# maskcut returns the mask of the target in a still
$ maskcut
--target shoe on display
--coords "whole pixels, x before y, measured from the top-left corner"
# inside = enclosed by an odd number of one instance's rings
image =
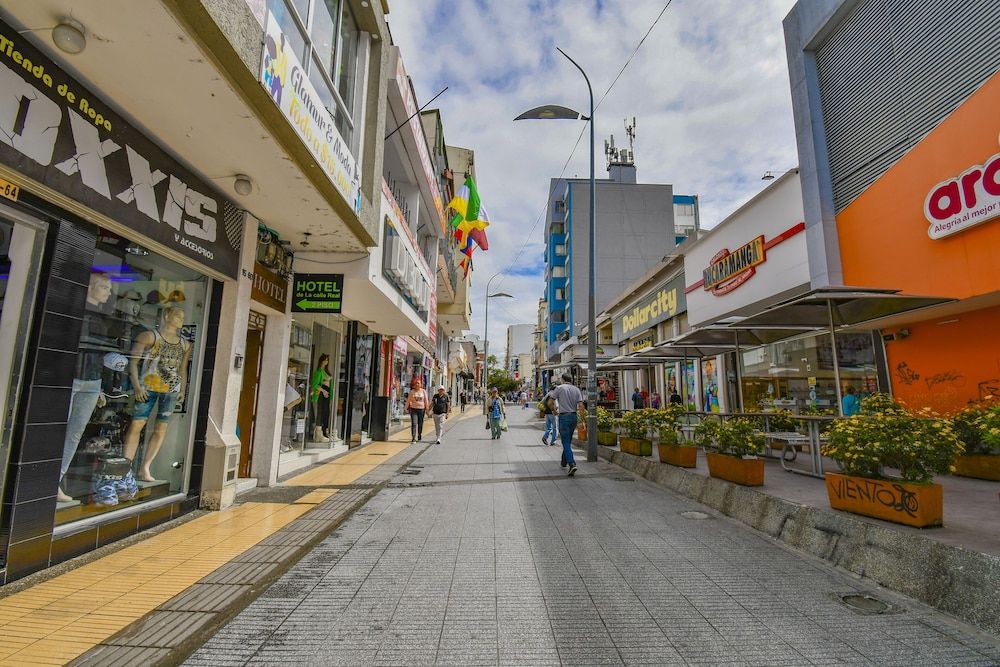
[[[103,506],[116,506],[118,503],[118,495],[113,481],[103,477],[101,477],[94,481],[94,503]]]
[[[577,467],[575,464],[570,466],[570,468],[568,472],[568,476],[570,477],[574,476],[577,471]]]

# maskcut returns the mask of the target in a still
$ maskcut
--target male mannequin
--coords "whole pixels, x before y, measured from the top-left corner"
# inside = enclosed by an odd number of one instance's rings
[[[109,350],[116,350],[107,337],[107,326],[100,313],[101,307],[108,302],[112,293],[112,281],[106,273],[93,272],[90,276],[86,299],[83,328],[80,344],[81,350],[78,356],[77,370],[73,385],[61,466],[60,485],[74,457],[79,443],[95,409],[106,405],[101,382],[103,358]],[[69,502],[73,500],[59,485],[57,489],[57,502]]]
[[[149,482],[156,481],[150,471],[150,466],[161,447],[169,426],[169,421],[177,403],[183,401],[187,383],[187,368],[192,346],[179,335],[185,316],[183,309],[175,307],[165,308],[163,315],[163,324],[158,331],[144,331],[136,337],[130,355],[130,376],[134,392],[135,402],[132,421],[125,438],[124,456],[133,461],[137,451],[142,430],[156,406],[156,423],[137,475],[139,480]]]

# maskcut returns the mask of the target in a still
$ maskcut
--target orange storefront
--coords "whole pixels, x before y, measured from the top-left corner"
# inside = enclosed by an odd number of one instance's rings
[[[905,293],[951,298],[955,301],[913,314],[885,331],[886,359],[894,395],[911,406],[928,406],[948,412],[1000,391],[1000,73],[996,73],[909,152],[836,216],[845,285],[860,287],[898,289]]]

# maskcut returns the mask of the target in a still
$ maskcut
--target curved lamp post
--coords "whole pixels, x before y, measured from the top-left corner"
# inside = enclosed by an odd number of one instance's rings
[[[586,73],[580,65],[557,47],[558,51],[572,63],[582,74],[587,85],[590,101],[590,115],[586,116],[569,108],[557,105],[546,105],[529,110],[517,116],[514,120],[584,120],[590,123],[590,188],[589,249],[588,345],[587,402],[588,407],[587,426],[588,441],[587,452],[587,461],[592,462],[597,461],[597,439],[596,410],[597,406],[596,371],[596,282],[595,275],[596,253],[596,206],[594,102],[592,87]]]
[[[484,386],[483,411],[484,416],[487,412],[489,384],[489,350],[488,327],[488,315],[490,298],[515,298],[511,294],[504,292],[490,293],[490,286],[494,279],[502,275],[502,273],[496,273],[487,281],[484,318],[485,319],[484,334],[484,377],[483,382]]]

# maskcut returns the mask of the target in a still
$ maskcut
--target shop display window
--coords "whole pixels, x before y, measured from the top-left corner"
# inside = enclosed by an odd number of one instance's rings
[[[816,412],[834,414],[838,413],[837,392],[833,365],[832,348],[829,334],[821,334],[772,344],[743,351],[740,359],[744,401],[747,410],[761,410],[784,409],[799,413]],[[837,347],[842,393],[852,387],[860,398],[878,391],[874,345],[870,333],[837,333]]]
[[[718,358],[714,357],[709,357],[702,360],[701,366],[702,374],[702,397],[703,411],[717,413],[721,412],[720,397],[720,384],[719,375]]]
[[[693,360],[684,362],[682,386],[682,397],[685,408],[689,411],[698,411],[697,388],[697,374],[698,370],[697,361]]]
[[[185,491],[197,400],[197,380],[209,281],[205,276],[111,233],[101,230],[88,285],[64,446],[55,523],[61,524]]]

